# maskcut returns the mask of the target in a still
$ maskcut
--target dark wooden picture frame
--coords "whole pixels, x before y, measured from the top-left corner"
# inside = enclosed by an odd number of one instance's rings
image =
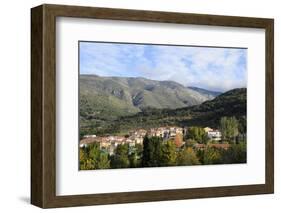
[[[246,195],[274,193],[274,19],[239,17],[163,12],[118,9],[86,7],[55,5],[42,5],[31,9],[31,204],[44,208],[75,206],[108,204],[171,200],[212,197]],[[56,17],[63,17],[86,18],[151,22],[204,25],[237,27],[258,28],[265,29],[266,59],[266,118],[265,122],[266,126],[265,173],[265,184],[215,187],[184,189],[112,193],[60,196],[56,196],[56,39]]]

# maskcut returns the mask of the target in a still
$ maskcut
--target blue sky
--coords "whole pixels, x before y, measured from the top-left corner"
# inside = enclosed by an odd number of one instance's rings
[[[246,87],[247,81],[247,49],[224,48],[204,47],[175,46],[155,45],[127,44],[115,43],[80,42],[80,74],[94,74],[102,76],[137,77],[142,77],[154,80],[170,80],[175,81],[185,86],[194,86],[217,91],[226,91],[235,88]]]

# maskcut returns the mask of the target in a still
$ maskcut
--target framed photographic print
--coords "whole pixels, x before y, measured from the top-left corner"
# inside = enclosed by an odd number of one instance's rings
[[[44,208],[169,200],[273,193],[274,189],[274,48],[274,19],[193,14],[148,11],[56,5],[42,5],[31,9],[31,112],[31,204]]]

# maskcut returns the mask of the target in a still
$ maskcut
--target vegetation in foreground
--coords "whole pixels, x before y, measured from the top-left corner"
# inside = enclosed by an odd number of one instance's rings
[[[205,149],[201,150],[188,145],[182,146],[181,148],[177,148],[174,142],[170,141],[164,142],[163,143],[159,137],[148,138],[147,136],[143,147],[139,146],[132,151],[127,144],[118,145],[115,155],[110,156],[101,150],[97,144],[93,144],[85,148],[80,148],[80,169],[84,170],[105,169],[128,168],[155,167],[179,166],[200,165],[223,164],[246,163],[246,142],[241,142],[238,144],[233,144],[226,150],[222,148],[217,148],[207,145]]]
[[[228,144],[227,148],[214,146],[214,141],[208,139],[207,135],[202,128],[194,126],[189,128],[188,134],[184,137],[181,135],[176,135],[176,137],[172,139],[166,140],[160,137],[151,137],[145,136],[142,145],[138,144],[131,148],[128,144],[122,144],[118,145],[113,155],[109,155],[106,151],[100,149],[99,143],[93,143],[88,146],[80,148],[80,169],[83,170],[127,168],[156,167],[177,166],[200,165],[223,164],[246,163],[246,150],[245,129],[241,128],[239,130],[239,121],[234,117],[222,117],[220,120],[220,130],[222,134],[222,144]]]

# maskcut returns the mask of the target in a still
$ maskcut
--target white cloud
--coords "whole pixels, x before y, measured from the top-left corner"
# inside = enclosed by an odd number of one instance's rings
[[[224,91],[239,87],[246,87],[247,78],[246,69],[246,49],[220,48],[190,47],[150,45],[134,45],[118,44],[96,43],[81,44],[81,73],[92,73],[105,76],[139,76],[156,80],[172,80],[187,86],[196,86],[208,89]]]

